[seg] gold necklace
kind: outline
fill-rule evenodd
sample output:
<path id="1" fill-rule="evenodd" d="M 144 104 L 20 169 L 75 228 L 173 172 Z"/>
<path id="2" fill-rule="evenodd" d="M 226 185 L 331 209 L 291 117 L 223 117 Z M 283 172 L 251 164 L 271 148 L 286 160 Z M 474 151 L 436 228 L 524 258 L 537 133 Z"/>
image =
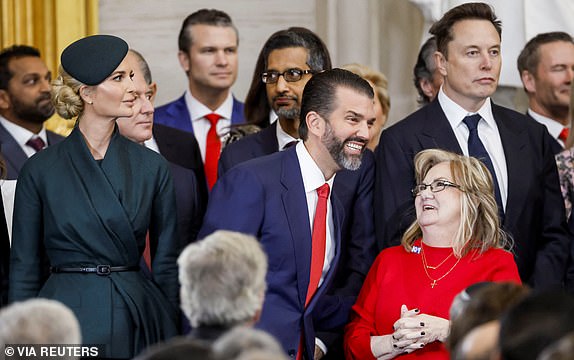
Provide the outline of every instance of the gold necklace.
<path id="1" fill-rule="evenodd" d="M 442 280 L 445 277 L 457 266 L 461 258 L 459 258 L 456 262 L 447 272 L 437 279 L 432 278 L 428 272 L 427 267 L 428 267 L 425 256 L 424 255 L 424 250 L 422 246 L 422 240 L 421 243 L 421 257 L 423 265 L 423 268 L 426 275 L 431 281 L 431 288 L 433 288 L 437 285 L 438 281 Z"/>
<path id="2" fill-rule="evenodd" d="M 429 269 L 435 270 L 437 269 L 445 263 L 453 254 L 452 250 L 451 253 L 442 261 L 437 265 L 435 266 L 428 265 L 425 260 L 425 267 Z M 421 239 L 421 252 L 422 254 L 423 243 Z"/>

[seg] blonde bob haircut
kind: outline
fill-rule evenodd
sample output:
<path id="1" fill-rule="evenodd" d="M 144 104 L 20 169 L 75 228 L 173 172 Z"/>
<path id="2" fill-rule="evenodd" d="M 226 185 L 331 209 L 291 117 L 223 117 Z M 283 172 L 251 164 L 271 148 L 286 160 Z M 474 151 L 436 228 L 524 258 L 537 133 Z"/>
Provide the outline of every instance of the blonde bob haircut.
<path id="1" fill-rule="evenodd" d="M 507 234 L 500 228 L 498 209 L 494 196 L 493 184 L 491 174 L 484 164 L 476 158 L 464 156 L 443 150 L 435 149 L 429 149 L 419 152 L 414 159 L 416 183 L 421 184 L 431 168 L 440 163 L 449 162 L 453 181 L 460 186 L 461 195 L 460 209 L 461 219 L 459 227 L 453 238 L 452 248 L 456 257 L 460 258 L 477 248 L 479 254 L 493 248 L 511 248 L 511 241 Z M 410 252 L 413 244 L 417 239 L 422 237 L 422 232 L 417 219 L 415 220 L 403 235 L 401 242 L 405 249 Z"/>

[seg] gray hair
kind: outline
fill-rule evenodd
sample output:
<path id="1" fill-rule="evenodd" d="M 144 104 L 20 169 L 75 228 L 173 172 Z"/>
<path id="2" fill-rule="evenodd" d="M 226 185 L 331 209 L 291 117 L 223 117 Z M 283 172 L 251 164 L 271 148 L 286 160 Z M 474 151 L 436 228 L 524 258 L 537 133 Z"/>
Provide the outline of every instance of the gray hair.
<path id="1" fill-rule="evenodd" d="M 217 359 L 234 360 L 244 359 L 243 360 L 259 358 L 260 354 L 275 355 L 267 358 L 267 360 L 276 359 L 280 360 L 285 358 L 283 350 L 278 341 L 270 334 L 262 330 L 241 326 L 237 326 L 218 339 L 213 345 L 213 350 L 214 354 Z"/>
<path id="2" fill-rule="evenodd" d="M 267 270 L 267 258 L 260 244 L 254 237 L 240 233 L 220 230 L 200 241 L 188 245 L 178 259 L 179 269 L 179 278 L 181 286 L 181 307 L 193 327 L 201 325 L 219 325 L 228 327 L 253 321 L 262 308 L 263 299 L 266 288 L 265 278 Z"/>
<path id="3" fill-rule="evenodd" d="M 4 349 L 7 344 L 81 344 L 81 335 L 79 322 L 73 312 L 66 306 L 58 301 L 39 298 L 16 302 L 4 308 L 0 312 L 0 349 Z M 4 351 L 0 351 L 0 358 L 4 359 Z M 76 357 L 66 357 L 66 359 L 76 359 Z"/>

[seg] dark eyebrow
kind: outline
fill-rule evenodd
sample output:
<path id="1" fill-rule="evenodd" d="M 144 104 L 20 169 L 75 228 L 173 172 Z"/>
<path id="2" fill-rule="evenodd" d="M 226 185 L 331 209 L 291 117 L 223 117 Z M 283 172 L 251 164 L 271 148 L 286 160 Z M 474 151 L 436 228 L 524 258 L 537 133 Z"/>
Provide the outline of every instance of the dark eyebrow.
<path id="1" fill-rule="evenodd" d="M 356 117 L 363 118 L 364 118 L 364 115 L 361 114 L 351 110 L 347 110 L 346 115 L 352 115 Z"/>

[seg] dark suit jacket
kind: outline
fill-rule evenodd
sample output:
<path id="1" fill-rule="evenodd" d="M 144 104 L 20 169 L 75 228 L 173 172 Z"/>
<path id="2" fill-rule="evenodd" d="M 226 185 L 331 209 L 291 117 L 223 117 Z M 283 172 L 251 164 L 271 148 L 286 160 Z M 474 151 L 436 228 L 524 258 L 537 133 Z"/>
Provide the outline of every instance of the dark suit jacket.
<path id="1" fill-rule="evenodd" d="M 174 183 L 178 216 L 178 227 L 182 240 L 181 249 L 191 242 L 195 241 L 202 223 L 204 213 L 207 206 L 208 194 L 203 165 L 199 148 L 195 137 L 190 133 L 159 124 L 153 124 L 153 135 L 160 152 L 170 164 L 170 169 Z"/>
<path id="2" fill-rule="evenodd" d="M 268 257 L 269 266 L 266 279 L 268 285 L 260 321 L 257 326 L 269 332 L 278 339 L 288 354 L 296 355 L 303 329 L 307 358 L 312 359 L 315 345 L 315 332 L 346 324 L 348 312 L 353 303 L 353 298 L 328 295 L 341 254 L 341 226 L 344 216 L 344 210 L 334 190 L 331 197 L 335 234 L 334 238 L 335 256 L 323 283 L 305 309 L 304 305 L 309 281 L 311 254 L 311 231 L 303 182 L 295 147 L 288 150 L 249 161 L 234 167 L 218 181 L 212 190 L 204 223 L 199 236 L 203 237 L 219 229 L 232 230 L 254 235 L 259 239 Z"/>
<path id="3" fill-rule="evenodd" d="M 8 231 L 5 219 L 5 214 L 3 205 L 2 194 L 0 190 L 0 308 L 7 304 L 8 294 L 8 280 L 10 255 L 10 247 Z"/>
<path id="4" fill-rule="evenodd" d="M 559 144 L 558 140 L 551 135 L 549 133 L 550 137 L 555 141 L 552 141 L 550 144 L 553 154 L 555 155 L 564 150 L 564 149 L 560 143 Z M 526 115 L 528 118 L 529 119 L 538 123 L 527 111 Z"/>
<path id="5" fill-rule="evenodd" d="M 5 161 L 7 173 L 6 180 L 16 180 L 23 165 L 29 158 L 13 137 L 1 123 L 0 125 L 0 152 Z M 0 280 L 1 284 L 0 293 L 0 307 L 7 303 L 9 265 L 10 246 L 5 218 L 4 208 L 2 203 L 0 203 L 2 208 L 0 222 Z M 58 143 L 64 139 L 64 137 L 50 131 L 47 131 L 48 146 Z"/>
<path id="6" fill-rule="evenodd" d="M 503 228 L 513 236 L 515 257 L 522 280 L 540 288 L 560 285 L 564 275 L 570 237 L 566 224 L 564 206 L 560 190 L 556 164 L 551 146 L 553 140 L 543 125 L 526 119 L 524 115 L 493 104 L 492 111 L 497 124 L 504 149 L 508 174 L 508 194 Z M 431 148 L 439 148 L 462 154 L 461 150 L 454 133 L 439 103 L 435 100 L 383 132 L 376 152 L 375 213 L 379 219 L 376 223 L 377 237 L 381 249 L 397 244 L 404 230 L 414 219 L 413 199 L 410 190 L 415 185 L 413 159 L 420 150 Z"/>
<path id="7" fill-rule="evenodd" d="M 176 100 L 156 108 L 154 114 L 154 121 L 156 124 L 160 124 L 180 129 L 181 130 L 193 133 L 193 129 L 191 120 L 185 100 L 185 95 Z M 231 125 L 237 125 L 245 122 L 244 117 L 244 103 L 237 101 L 234 97 L 233 102 L 233 108 L 232 112 Z"/>
<path id="8" fill-rule="evenodd" d="M 333 287 L 333 293 L 353 297 L 357 296 L 368 271 L 377 254 L 375 243 L 372 204 L 373 200 L 374 168 L 374 156 L 370 151 L 366 151 L 363 157 L 363 161 L 360 169 L 356 171 L 343 170 L 338 172 L 334 181 L 333 191 L 346 209 L 347 213 L 341 228 L 342 233 L 341 260 Z M 220 158 L 218 175 L 222 176 L 232 167 L 247 160 L 278 152 L 278 143 L 276 135 L 277 122 L 255 134 L 246 137 L 227 146 L 223 151 Z M 337 347 L 341 344 L 340 339 L 332 334 L 321 333 L 319 336 L 329 348 L 328 353 L 330 357 L 338 353 L 342 353 L 342 348 Z"/>
<path id="9" fill-rule="evenodd" d="M 0 150 L 5 160 L 7 169 L 7 180 L 16 180 L 22 166 L 28 157 L 17 142 L 1 123 L 0 125 Z M 53 132 L 47 131 L 48 146 L 58 143 L 64 139 L 64 137 Z"/>

